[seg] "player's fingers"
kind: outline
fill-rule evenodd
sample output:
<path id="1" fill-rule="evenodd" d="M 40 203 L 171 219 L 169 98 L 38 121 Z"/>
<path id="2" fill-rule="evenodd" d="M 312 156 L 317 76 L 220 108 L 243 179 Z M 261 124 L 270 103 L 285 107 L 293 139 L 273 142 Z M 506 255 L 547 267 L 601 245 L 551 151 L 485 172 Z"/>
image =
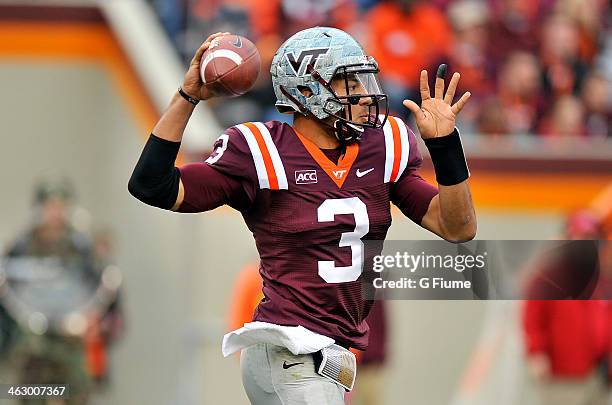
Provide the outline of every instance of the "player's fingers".
<path id="1" fill-rule="evenodd" d="M 435 86 L 435 91 L 434 98 L 438 99 L 442 99 L 443 98 L 444 86 L 444 80 L 440 78 L 436 77 Z"/>
<path id="2" fill-rule="evenodd" d="M 452 78 L 448 86 L 446 94 L 444 100 L 447 104 L 452 105 L 453 98 L 454 98 L 460 77 L 460 74 L 456 72 L 457 73 L 454 73 Z"/>
<path id="3" fill-rule="evenodd" d="M 438 99 L 442 99 L 444 94 L 444 85 L 446 74 L 447 69 L 447 65 L 445 64 L 441 64 L 438 68 L 436 76 L 435 87 L 435 93 L 434 97 Z"/>
<path id="4" fill-rule="evenodd" d="M 228 35 L 231 33 L 229 32 L 219 32 L 212 34 L 203 42 L 210 42 L 215 38 L 219 37 L 220 36 Z"/>
<path id="5" fill-rule="evenodd" d="M 207 50 L 211 42 L 206 42 L 200 46 L 192 59 L 191 64 L 199 64 L 202 58 L 203 53 Z"/>
<path id="6" fill-rule="evenodd" d="M 403 100 L 403 105 L 407 108 L 414 114 L 416 119 L 420 119 L 425 118 L 425 114 L 417 104 L 411 100 Z"/>
<path id="7" fill-rule="evenodd" d="M 217 33 L 210 35 L 197 50 L 196 53 L 192 59 L 191 64 L 198 64 L 201 60 L 203 53 L 210 47 L 212 40 L 213 40 L 218 37 L 230 34 L 229 32 L 217 32 Z"/>
<path id="8" fill-rule="evenodd" d="M 428 75 L 427 70 L 423 70 L 421 71 L 420 80 L 420 87 L 421 99 L 424 101 L 431 98 L 429 86 L 428 81 Z"/>
<path id="9" fill-rule="evenodd" d="M 455 115 L 459 113 L 463 108 L 471 96 L 471 92 L 465 92 L 462 97 L 451 107 L 452 111 Z"/>

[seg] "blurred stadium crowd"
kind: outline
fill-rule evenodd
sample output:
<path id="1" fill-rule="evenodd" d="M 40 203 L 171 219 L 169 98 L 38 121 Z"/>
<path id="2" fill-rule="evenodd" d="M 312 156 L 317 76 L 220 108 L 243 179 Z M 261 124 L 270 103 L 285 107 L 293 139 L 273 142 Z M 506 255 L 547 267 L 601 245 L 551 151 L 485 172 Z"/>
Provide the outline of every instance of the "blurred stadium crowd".
<path id="1" fill-rule="evenodd" d="M 305 27 L 323 25 L 341 28 L 353 34 L 379 62 L 384 89 L 389 94 L 392 113 L 408 119 L 408 111 L 400 104 L 404 98 L 418 99 L 418 76 L 421 69 L 433 71 L 442 60 L 450 65 L 450 69 L 462 73 L 462 90 L 472 92 L 473 96 L 461 118 L 460 126 L 464 133 L 478 133 L 495 135 L 520 134 L 598 138 L 610 137 L 611 120 L 612 32 L 610 25 L 610 3 L 605 0 L 150 0 L 169 35 L 184 59 L 188 61 L 205 36 L 215 31 L 229 31 L 246 36 L 255 41 L 262 56 L 262 73 L 254 91 L 239 99 L 215 100 L 212 105 L 222 125 L 232 125 L 238 120 L 287 120 L 286 116 L 278 116 L 273 106 L 275 99 L 270 83 L 268 71 L 274 52 L 285 39 Z"/>

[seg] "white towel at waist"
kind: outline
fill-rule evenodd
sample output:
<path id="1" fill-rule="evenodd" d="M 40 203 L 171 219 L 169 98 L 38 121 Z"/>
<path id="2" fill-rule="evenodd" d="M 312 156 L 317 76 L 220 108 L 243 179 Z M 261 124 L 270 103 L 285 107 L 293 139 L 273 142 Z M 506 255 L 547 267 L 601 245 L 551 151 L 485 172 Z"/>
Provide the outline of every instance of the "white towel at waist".
<path id="1" fill-rule="evenodd" d="M 223 339 L 222 348 L 222 352 L 225 357 L 245 348 L 260 343 L 266 343 L 287 348 L 292 353 L 296 355 L 312 353 L 316 352 L 334 343 L 334 339 L 311 331 L 301 326 L 283 326 L 265 322 L 257 322 L 247 323 L 241 328 L 226 334 Z"/>

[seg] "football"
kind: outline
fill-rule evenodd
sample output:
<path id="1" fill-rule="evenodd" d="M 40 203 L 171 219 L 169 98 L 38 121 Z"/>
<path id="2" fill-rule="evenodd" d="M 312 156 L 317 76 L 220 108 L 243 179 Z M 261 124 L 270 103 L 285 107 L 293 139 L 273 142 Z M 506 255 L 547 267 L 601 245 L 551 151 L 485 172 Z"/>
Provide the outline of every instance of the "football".
<path id="1" fill-rule="evenodd" d="M 256 81 L 260 71 L 261 60 L 257 48 L 251 41 L 244 37 L 236 35 L 225 35 L 214 39 L 209 47 L 203 55 L 200 67 L 200 72 L 203 83 L 217 96 L 226 96 L 230 97 L 242 95 L 250 90 Z"/>

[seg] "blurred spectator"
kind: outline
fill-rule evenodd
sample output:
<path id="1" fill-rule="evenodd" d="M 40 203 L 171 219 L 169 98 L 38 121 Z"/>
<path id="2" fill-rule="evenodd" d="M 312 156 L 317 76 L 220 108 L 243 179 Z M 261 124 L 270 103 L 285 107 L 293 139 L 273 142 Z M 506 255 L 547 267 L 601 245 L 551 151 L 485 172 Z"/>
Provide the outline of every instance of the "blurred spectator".
<path id="1" fill-rule="evenodd" d="M 565 226 L 565 235 L 567 239 L 590 240 L 597 240 L 603 238 L 605 235 L 605 231 L 599 218 L 592 212 L 588 210 L 578 210 L 570 215 L 567 219 Z"/>
<path id="2" fill-rule="evenodd" d="M 479 109 L 484 101 L 495 89 L 492 66 L 487 54 L 489 40 L 490 18 L 490 11 L 487 3 L 477 0 L 459 0 L 451 4 L 448 9 L 448 14 L 454 30 L 455 38 L 455 45 L 451 48 L 449 60 L 451 71 L 461 73 L 461 87 L 471 92 L 473 97 L 462 112 L 459 125 L 463 131 L 474 132 Z M 488 128 L 493 132 L 502 130 L 502 128 Z"/>
<path id="3" fill-rule="evenodd" d="M 8 250 L 7 257 L 13 260 L 21 258 L 56 258 L 64 273 L 71 274 L 72 278 L 86 281 L 91 279 L 93 269 L 91 243 L 87 236 L 77 231 L 71 226 L 68 216 L 69 209 L 74 195 L 72 185 L 69 181 L 63 179 L 42 182 L 35 191 L 34 200 L 34 225 Z M 37 331 L 21 327 L 15 333 L 14 343 L 11 353 L 20 384 L 70 384 L 70 397 L 67 404 L 86 404 L 89 395 L 90 381 L 86 368 L 84 344 L 82 336 L 56 333 L 44 330 Z M 26 273 L 32 273 L 22 281 L 17 281 L 20 290 L 24 290 L 26 283 L 34 284 L 43 282 L 56 276 L 58 271 L 53 269 L 47 270 L 41 265 L 19 268 Z"/>
<path id="4" fill-rule="evenodd" d="M 575 136 L 580 136 L 585 134 L 584 119 L 584 108 L 579 99 L 570 95 L 565 95 L 558 99 L 553 106 L 550 112 L 542 121 L 537 133 L 547 136 L 562 136 L 566 137 Z"/>
<path id="5" fill-rule="evenodd" d="M 179 51 L 183 51 L 180 39 L 184 31 L 187 11 L 187 4 L 185 0 L 153 0 L 153 5 L 157 12 L 160 20 L 167 32 L 171 40 Z"/>
<path id="6" fill-rule="evenodd" d="M 359 9 L 359 13 L 364 13 L 377 4 L 379 0 L 356 0 L 356 3 Z"/>
<path id="7" fill-rule="evenodd" d="M 350 32 L 352 25 L 356 22 L 358 15 L 358 9 L 356 3 L 352 0 L 253 0 L 251 11 L 251 20 L 252 33 L 257 42 L 258 48 L 262 56 L 262 66 L 267 73 L 270 67 L 270 63 L 276 51 L 285 40 L 300 30 L 315 26 L 330 26 Z"/>
<path id="8" fill-rule="evenodd" d="M 274 50 L 287 38 L 299 31 L 314 26 L 329 26 L 350 31 L 351 26 L 356 20 L 358 10 L 354 1 L 350 0 L 257 0 L 252 3 L 252 15 L 251 22 L 253 33 L 258 40 L 268 36 L 276 36 L 278 40 Z"/>
<path id="9" fill-rule="evenodd" d="M 493 63 L 497 65 L 501 64 L 505 56 L 514 51 L 536 52 L 538 43 L 538 31 L 542 17 L 548 14 L 555 0 L 488 0 L 493 14 L 491 36 L 494 40 L 490 42 L 489 55 L 492 59 Z"/>
<path id="10" fill-rule="evenodd" d="M 544 91 L 546 95 L 546 99 L 552 101 L 564 95 L 576 94 L 580 88 L 588 69 L 587 65 L 580 55 L 580 35 L 577 24 L 571 19 L 561 14 L 556 14 L 547 18 L 542 26 L 541 43 L 539 57 L 542 66 Z"/>
<path id="11" fill-rule="evenodd" d="M 599 51 L 603 39 L 605 24 L 608 24 L 610 2 L 606 0 L 557 0 L 556 7 L 557 12 L 573 19 L 577 25 L 579 32 L 579 42 L 580 52 L 582 59 L 591 64 Z"/>
<path id="12" fill-rule="evenodd" d="M 601 373 L 609 352 L 612 310 L 607 301 L 601 300 L 544 300 L 539 296 L 540 300 L 527 300 L 524 305 L 523 322 L 528 371 L 536 384 L 542 404 L 591 405 L 604 405 L 606 401 L 605 381 L 609 379 L 607 373 Z M 586 211 L 581 211 L 572 215 L 567 221 L 565 237 L 569 239 L 599 239 L 603 237 L 602 230 L 599 221 Z M 558 261 L 556 265 L 562 267 L 569 264 L 565 261 Z M 559 278 L 551 281 L 559 283 Z"/>
<path id="13" fill-rule="evenodd" d="M 449 5 L 453 4 L 456 0 L 430 0 L 430 4 L 434 5 L 443 11 L 446 11 L 449 6 Z"/>
<path id="14" fill-rule="evenodd" d="M 602 74 L 608 79 L 608 83 L 612 83 L 612 29 L 607 31 L 607 33 L 604 37 L 603 43 L 599 53 L 596 59 L 596 68 L 601 70 Z"/>
<path id="15" fill-rule="evenodd" d="M 508 133 L 509 129 L 508 118 L 503 107 L 503 106 L 498 98 L 491 96 L 481 103 L 476 121 L 476 132 L 487 135 L 500 135 Z"/>
<path id="16" fill-rule="evenodd" d="M 85 337 L 87 366 L 90 375 L 99 388 L 105 388 L 109 385 L 111 376 L 108 355 L 109 350 L 119 339 L 124 331 L 124 317 L 120 297 L 118 292 L 109 303 L 108 308 L 92 324 Z M 112 232 L 107 229 L 100 229 L 93 233 L 93 258 L 96 271 L 103 272 L 110 266 L 114 266 L 115 244 Z"/>
<path id="17" fill-rule="evenodd" d="M 610 137 L 612 126 L 612 111 L 610 107 L 610 85 L 607 79 L 603 75 L 593 70 L 586 78 L 582 89 L 581 96 L 585 110 L 586 116 L 584 121 L 586 132 L 589 136 L 604 137 Z"/>
<path id="18" fill-rule="evenodd" d="M 453 70 L 461 73 L 462 86 L 469 89 L 475 97 L 488 94 L 494 90 L 494 84 L 491 77 L 491 67 L 488 63 L 487 48 L 489 41 L 489 31 L 490 13 L 487 4 L 477 0 L 459 0 L 451 5 L 448 11 L 455 35 L 455 42 L 450 53 L 450 59 Z"/>
<path id="19" fill-rule="evenodd" d="M 542 108 L 542 103 L 540 91 L 540 74 L 538 61 L 532 53 L 518 51 L 509 54 L 502 67 L 497 80 L 498 89 L 495 96 L 485 102 L 485 109 L 481 110 L 478 120 L 479 124 L 485 126 L 478 129 L 486 134 L 501 130 L 505 133 L 521 134 L 532 133 L 536 125 L 538 117 Z"/>
<path id="20" fill-rule="evenodd" d="M 606 330 L 608 326 L 610 313 L 606 301 L 589 300 L 577 301 L 537 301 L 531 300 L 525 302 L 524 313 L 524 324 L 528 366 L 531 377 L 535 380 L 542 405 L 586 405 L 605 404 L 604 380 L 597 373 L 600 362 L 606 357 Z"/>
<path id="21" fill-rule="evenodd" d="M 258 264 L 248 264 L 239 273 L 234 284 L 230 295 L 228 319 L 228 331 L 236 330 L 244 326 L 244 324 L 252 322 L 255 309 L 260 302 L 264 297 L 262 291 L 263 286 Z"/>
<path id="22" fill-rule="evenodd" d="M 453 33 L 445 15 L 437 8 L 421 0 L 389 0 L 381 2 L 372 8 L 365 16 L 368 25 L 369 35 L 364 47 L 375 57 L 380 66 L 383 87 L 389 96 L 390 107 L 391 113 L 398 115 L 407 115 L 406 109 L 402 105 L 402 101 L 407 98 L 418 99 L 419 95 L 418 86 L 419 72 L 424 69 L 435 70 L 440 62 L 446 61 L 453 46 Z"/>
<path id="23" fill-rule="evenodd" d="M 16 326 L 13 320 L 6 311 L 4 307 L 0 304 L 0 364 L 1 364 L 10 348 L 13 338 L 14 333 Z"/>

